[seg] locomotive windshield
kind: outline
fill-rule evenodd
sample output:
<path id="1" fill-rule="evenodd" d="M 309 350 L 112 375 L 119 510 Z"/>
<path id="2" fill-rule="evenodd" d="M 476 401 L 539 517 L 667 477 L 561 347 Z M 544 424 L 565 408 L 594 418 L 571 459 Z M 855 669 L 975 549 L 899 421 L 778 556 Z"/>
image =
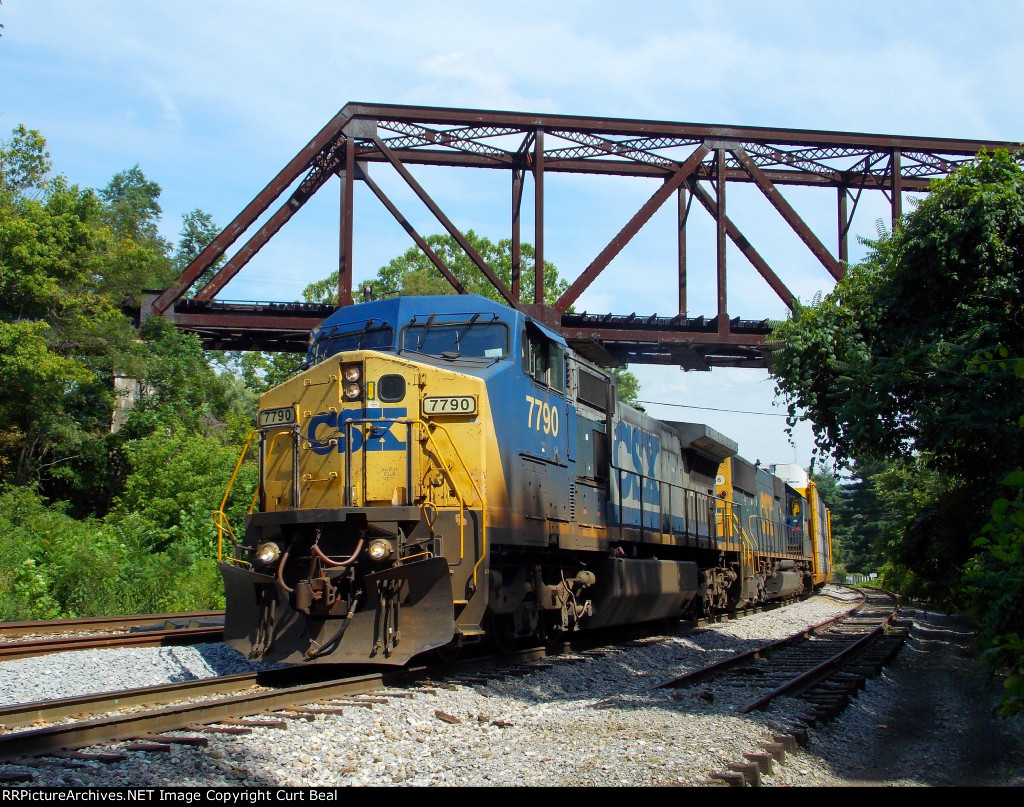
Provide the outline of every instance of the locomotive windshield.
<path id="1" fill-rule="evenodd" d="M 394 331 L 388 324 L 371 321 L 357 330 L 350 327 L 343 330 L 333 329 L 316 335 L 309 348 L 306 367 L 317 364 L 324 359 L 337 353 L 350 350 L 371 349 L 394 349 Z"/>
<path id="2" fill-rule="evenodd" d="M 479 313 L 468 318 L 452 319 L 440 315 L 427 317 L 422 322 L 416 318 L 402 331 L 401 350 L 446 358 L 498 359 L 508 355 L 509 330 L 495 315 L 484 320 Z"/>

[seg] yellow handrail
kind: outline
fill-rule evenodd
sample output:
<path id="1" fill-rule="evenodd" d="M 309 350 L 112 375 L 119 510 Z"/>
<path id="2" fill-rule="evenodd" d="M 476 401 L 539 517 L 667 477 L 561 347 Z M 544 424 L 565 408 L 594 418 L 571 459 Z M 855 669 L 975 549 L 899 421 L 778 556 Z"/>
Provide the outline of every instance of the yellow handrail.
<path id="1" fill-rule="evenodd" d="M 756 542 L 752 539 L 743 526 L 734 510 L 731 514 L 741 537 L 743 546 L 743 554 L 744 560 L 748 561 L 752 573 L 756 573 L 755 565 L 758 554 L 758 548 Z"/>
<path id="2" fill-rule="evenodd" d="M 249 433 L 226 490 L 219 509 L 213 513 L 213 519 L 218 531 L 217 546 L 218 551 L 217 558 L 219 563 L 223 557 L 222 547 L 223 543 L 223 536 L 225 528 L 234 543 L 235 538 L 224 510 L 233 485 L 244 459 L 256 430 L 252 429 Z"/>
<path id="3" fill-rule="evenodd" d="M 734 508 L 734 502 L 718 498 L 716 502 L 716 517 L 721 515 L 722 538 L 731 541 L 737 533 L 740 537 L 741 548 L 741 555 L 744 562 L 754 572 L 754 567 L 758 554 L 757 544 L 747 532 Z"/>
<path id="4" fill-rule="evenodd" d="M 473 584 L 477 584 L 477 572 L 487 553 L 486 520 L 486 502 L 461 453 L 445 427 L 439 423 L 424 421 L 416 417 L 409 420 L 418 424 L 423 427 L 427 438 L 433 446 L 439 459 L 443 457 L 440 447 L 433 437 L 432 428 L 439 429 L 444 432 L 454 453 L 471 484 L 481 505 L 481 554 L 473 568 Z M 453 475 L 447 474 L 455 488 L 456 495 L 460 504 L 460 559 L 465 556 L 464 543 L 464 536 L 465 518 L 463 514 L 465 506 L 465 499 Z M 443 472 L 448 469 L 441 469 Z"/>

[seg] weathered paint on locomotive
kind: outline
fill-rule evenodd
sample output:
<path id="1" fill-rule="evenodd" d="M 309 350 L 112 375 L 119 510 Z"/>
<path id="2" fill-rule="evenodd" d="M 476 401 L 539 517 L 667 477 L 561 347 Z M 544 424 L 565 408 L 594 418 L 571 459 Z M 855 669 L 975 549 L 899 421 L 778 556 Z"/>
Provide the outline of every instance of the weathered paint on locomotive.
<path id="1" fill-rule="evenodd" d="M 819 490 L 803 469 L 793 463 L 773 466 L 774 473 L 785 482 L 790 499 L 790 522 L 804 534 L 804 554 L 811 559 L 814 585 L 820 585 L 830 580 L 832 575 L 832 546 L 831 513 L 825 505 Z"/>
<path id="2" fill-rule="evenodd" d="M 520 313 L 478 296 L 401 298 L 343 308 L 314 331 L 307 369 L 260 398 L 261 468 L 260 509 L 247 520 L 246 535 L 231 561 L 221 564 L 227 592 L 226 640 L 252 658 L 293 662 L 361 662 L 399 664 L 432 647 L 477 641 L 488 631 L 504 645 L 518 637 L 649 620 L 799 593 L 810 586 L 810 547 L 788 543 L 781 498 L 802 498 L 794 489 L 736 456 L 737 444 L 702 424 L 658 421 L 615 400 L 612 376 L 569 351 L 562 337 Z M 827 524 L 827 511 L 805 507 L 811 524 Z M 829 569 L 824 553 L 813 561 L 816 581 Z M 800 534 L 826 541 L 827 531 L 809 531 L 801 525 Z"/>

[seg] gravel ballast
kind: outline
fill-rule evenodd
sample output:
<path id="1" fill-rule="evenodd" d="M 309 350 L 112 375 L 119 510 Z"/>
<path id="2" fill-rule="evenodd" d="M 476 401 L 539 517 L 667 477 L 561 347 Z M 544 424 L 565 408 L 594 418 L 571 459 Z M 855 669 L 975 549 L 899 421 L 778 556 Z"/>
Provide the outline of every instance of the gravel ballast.
<path id="1" fill-rule="evenodd" d="M 528 786 L 701 786 L 791 728 L 794 714 L 733 712 L 744 693 L 715 690 L 714 683 L 678 690 L 655 689 L 654 684 L 829 618 L 851 607 L 853 594 L 829 585 L 824 594 L 787 608 L 750 616 L 600 656 L 586 654 L 538 664 L 532 673 L 492 681 L 416 690 L 413 697 L 389 697 L 369 708 L 347 707 L 342 715 L 317 715 L 314 720 L 289 719 L 285 729 L 257 729 L 250 735 L 210 734 L 208 747 L 173 745 L 169 752 L 130 752 L 123 762 L 33 766 L 34 786 Z M 944 625 L 942 616 L 913 611 L 914 625 L 906 647 L 882 675 L 872 679 L 837 721 L 810 729 L 808 744 L 760 776 L 762 786 L 1022 784 L 1020 721 L 993 721 L 988 708 L 994 690 L 972 664 L 969 629 Z M 193 647 L 86 651 L 0 663 L 0 696 L 6 704 L 238 673 L 252 668 L 240 655 L 219 644 Z M 902 713 L 908 693 L 921 692 L 924 674 L 932 697 L 918 698 L 916 718 Z M 4 763 L 0 771 L 19 772 L 30 768 Z M 917 737 L 903 736 L 914 727 Z"/>

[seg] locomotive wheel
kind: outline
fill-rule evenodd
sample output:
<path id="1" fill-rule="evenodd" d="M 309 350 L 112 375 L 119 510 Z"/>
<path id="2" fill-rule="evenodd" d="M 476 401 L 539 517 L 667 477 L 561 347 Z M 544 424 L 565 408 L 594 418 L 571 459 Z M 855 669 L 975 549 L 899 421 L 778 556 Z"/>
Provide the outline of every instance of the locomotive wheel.
<path id="1" fill-rule="evenodd" d="M 458 660 L 462 650 L 462 647 L 457 638 L 445 645 L 431 651 L 436 659 L 443 664 L 451 664 Z"/>
<path id="2" fill-rule="evenodd" d="M 513 614 L 491 614 L 488 619 L 488 635 L 495 650 L 502 655 L 507 655 L 513 652 L 517 644 L 517 638 L 515 632 L 515 622 Z"/>
<path id="3" fill-rule="evenodd" d="M 563 652 L 569 640 L 569 634 L 561 630 L 560 625 L 556 628 L 554 615 L 546 613 L 543 618 L 543 625 L 540 635 L 546 649 L 552 653 L 559 653 Z"/>

